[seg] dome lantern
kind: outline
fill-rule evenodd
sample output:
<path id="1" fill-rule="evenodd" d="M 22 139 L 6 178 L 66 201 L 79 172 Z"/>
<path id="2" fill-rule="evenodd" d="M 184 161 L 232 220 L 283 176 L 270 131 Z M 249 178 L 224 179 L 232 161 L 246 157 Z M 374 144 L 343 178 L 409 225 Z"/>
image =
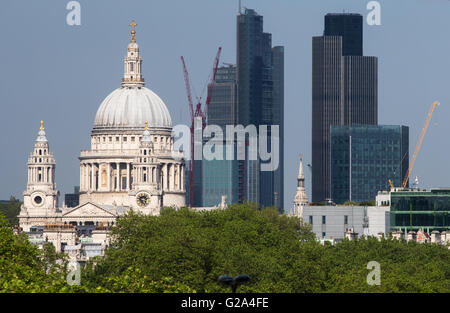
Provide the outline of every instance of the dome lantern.
<path id="1" fill-rule="evenodd" d="M 122 87 L 140 87 L 145 85 L 144 80 L 142 76 L 142 60 L 139 54 L 139 47 L 136 42 L 135 33 L 135 28 L 137 25 L 134 20 L 129 26 L 132 28 L 131 33 L 131 39 L 129 45 L 128 43 L 127 55 L 124 61 L 124 76 L 122 80 Z"/>

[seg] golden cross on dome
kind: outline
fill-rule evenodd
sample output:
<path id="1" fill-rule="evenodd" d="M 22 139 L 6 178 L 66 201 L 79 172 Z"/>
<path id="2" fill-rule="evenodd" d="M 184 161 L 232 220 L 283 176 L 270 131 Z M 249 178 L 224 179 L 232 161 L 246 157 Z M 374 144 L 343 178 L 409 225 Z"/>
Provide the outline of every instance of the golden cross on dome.
<path id="1" fill-rule="evenodd" d="M 135 36 L 135 27 L 138 26 L 133 19 L 131 23 L 129 26 L 131 26 L 132 29 L 131 34 L 132 38 L 131 36 L 131 42 L 135 42 L 136 41 Z"/>
<path id="2" fill-rule="evenodd" d="M 147 132 L 148 128 L 148 122 L 146 119 L 145 124 L 145 129 Z"/>
<path id="3" fill-rule="evenodd" d="M 40 122 L 40 129 L 41 131 L 44 130 L 44 126 L 43 125 L 44 123 L 42 119 Z"/>

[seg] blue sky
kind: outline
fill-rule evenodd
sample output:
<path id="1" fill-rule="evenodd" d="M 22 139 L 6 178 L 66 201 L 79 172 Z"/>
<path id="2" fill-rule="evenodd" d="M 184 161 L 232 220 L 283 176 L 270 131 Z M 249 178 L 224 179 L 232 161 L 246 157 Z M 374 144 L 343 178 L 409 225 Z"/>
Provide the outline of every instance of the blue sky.
<path id="1" fill-rule="evenodd" d="M 197 90 L 201 90 L 207 78 L 218 46 L 223 46 L 221 62 L 235 63 L 235 25 L 238 0 L 131 0 L 123 1 L 101 0 L 81 0 L 81 26 L 67 26 L 66 20 L 68 0 L 43 0 L 37 1 L 3 0 L 0 13 L 0 36 L 2 44 L 0 51 L 0 148 L 0 199 L 8 199 L 11 194 L 20 198 L 26 186 L 26 164 L 39 128 L 39 120 L 44 119 L 48 138 L 57 163 L 56 175 L 57 185 L 62 194 L 72 191 L 74 185 L 79 185 L 79 153 L 90 146 L 90 133 L 98 106 L 109 93 L 120 86 L 123 68 L 123 59 L 129 39 L 129 23 L 133 18 L 138 24 L 137 37 L 143 59 L 143 73 L 147 87 L 156 92 L 165 102 L 171 113 L 174 124 L 188 123 L 189 117 L 182 71 L 179 56 L 184 55 L 188 64 L 192 83 Z M 448 160 L 450 146 L 447 142 L 450 126 L 447 121 L 450 116 L 450 60 L 450 0 L 381 0 L 381 26 L 364 26 L 364 54 L 379 57 L 379 124 L 402 124 L 410 127 L 410 154 L 412 154 L 431 102 L 438 100 L 441 104 L 434 115 L 411 176 L 418 176 L 421 188 L 449 186 L 450 164 Z M 242 0 L 242 5 L 254 9 L 264 17 L 264 30 L 272 33 L 273 45 L 285 45 L 285 165 L 285 208 L 290 209 L 295 192 L 299 153 L 303 153 L 305 162 L 311 163 L 311 37 L 323 34 L 323 17 L 326 13 L 353 12 L 367 15 L 366 0 Z M 310 172 L 305 168 L 307 190 L 310 195 Z"/>

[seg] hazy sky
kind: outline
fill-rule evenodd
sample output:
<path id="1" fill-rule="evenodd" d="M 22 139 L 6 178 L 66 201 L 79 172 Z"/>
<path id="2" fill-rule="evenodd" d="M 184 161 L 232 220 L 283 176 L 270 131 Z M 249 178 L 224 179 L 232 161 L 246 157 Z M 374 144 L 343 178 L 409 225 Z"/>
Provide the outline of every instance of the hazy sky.
<path id="1" fill-rule="evenodd" d="M 0 36 L 2 44 L 0 51 L 1 74 L 0 79 L 0 199 L 8 199 L 10 195 L 21 198 L 27 180 L 26 163 L 37 135 L 40 119 L 44 120 L 48 140 L 57 162 L 56 181 L 62 196 L 79 184 L 79 150 L 89 149 L 91 131 L 95 114 L 102 100 L 112 91 L 120 86 L 123 70 L 123 60 L 130 37 L 128 24 L 134 19 L 138 24 L 136 37 L 141 49 L 146 86 L 154 91 L 163 99 L 172 115 L 173 124 L 188 123 L 189 117 L 182 70 L 179 57 L 184 54 L 190 72 L 192 84 L 199 91 L 203 88 L 218 46 L 223 46 L 221 62 L 235 63 L 237 0 L 146 0 L 139 1 L 81 0 L 81 26 L 67 26 L 66 21 L 68 0 L 42 0 L 38 1 L 2 0 L 0 15 Z M 412 176 L 418 176 L 421 188 L 450 186 L 449 176 L 450 171 L 448 135 L 450 131 L 450 92 L 450 0 L 381 0 L 381 26 L 364 26 L 364 54 L 379 57 L 379 124 L 402 124 L 410 127 L 410 156 L 413 152 L 431 102 L 438 100 L 441 104 L 434 115 L 417 160 Z M 305 164 L 311 161 L 311 37 L 323 33 L 323 18 L 326 13 L 352 12 L 367 15 L 366 0 L 242 0 L 242 6 L 255 9 L 264 19 L 264 31 L 272 33 L 273 45 L 285 45 L 285 208 L 290 209 L 295 192 L 299 153 L 304 153 Z M 310 196 L 310 172 L 305 168 L 307 191 Z"/>

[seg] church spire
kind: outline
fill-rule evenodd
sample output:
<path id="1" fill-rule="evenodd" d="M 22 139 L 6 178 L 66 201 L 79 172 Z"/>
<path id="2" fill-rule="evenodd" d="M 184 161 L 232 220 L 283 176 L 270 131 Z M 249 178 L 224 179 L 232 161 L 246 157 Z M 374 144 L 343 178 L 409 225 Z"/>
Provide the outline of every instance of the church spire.
<path id="1" fill-rule="evenodd" d="M 136 33 L 135 28 L 137 25 L 134 20 L 133 20 L 129 26 L 131 26 L 131 37 L 130 42 L 127 49 L 127 55 L 124 61 L 124 76 L 122 80 L 122 87 L 140 87 L 144 86 L 144 80 L 142 76 L 142 60 L 139 53 L 139 47 L 136 41 Z"/>
<path id="2" fill-rule="evenodd" d="M 296 194 L 294 198 L 294 215 L 298 216 L 299 217 L 303 217 L 303 208 L 307 205 L 308 201 L 305 189 L 305 182 L 304 184 L 305 179 L 303 171 L 303 165 L 302 154 L 300 154 L 300 158 L 299 171 L 297 181 L 297 190 Z"/>
<path id="3" fill-rule="evenodd" d="M 303 187 L 304 189 L 304 182 L 305 178 L 303 172 L 303 165 L 302 154 L 300 154 L 300 159 L 299 172 L 297 180 L 298 182 L 298 187 Z"/>

